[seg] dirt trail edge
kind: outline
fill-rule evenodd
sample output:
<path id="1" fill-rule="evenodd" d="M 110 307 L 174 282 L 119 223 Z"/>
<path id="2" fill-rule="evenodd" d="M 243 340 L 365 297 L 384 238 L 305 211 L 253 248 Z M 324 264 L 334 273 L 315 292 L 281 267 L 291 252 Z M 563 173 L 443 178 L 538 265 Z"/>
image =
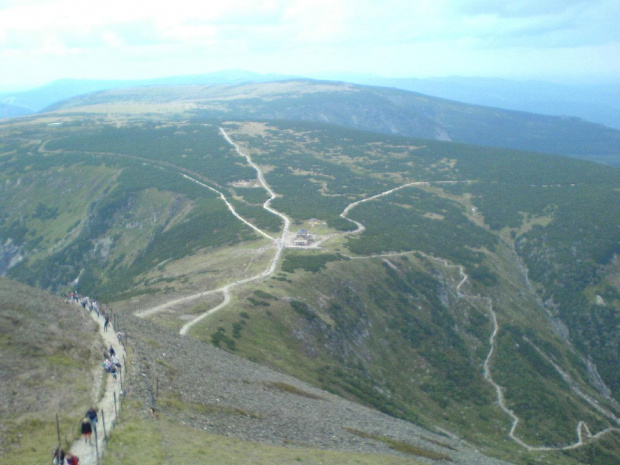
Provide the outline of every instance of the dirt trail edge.
<path id="1" fill-rule="evenodd" d="M 70 452 L 78 457 L 81 465 L 96 465 L 98 462 L 96 453 L 98 448 L 100 458 L 103 454 L 107 441 L 104 435 L 103 421 L 101 411 L 103 410 L 105 421 L 105 431 L 109 437 L 112 429 L 116 422 L 117 414 L 120 410 L 121 385 L 120 376 L 124 377 L 125 367 L 123 366 L 121 371 L 116 380 L 110 375 L 106 373 L 105 386 L 105 390 L 103 396 L 99 399 L 93 399 L 93 407 L 98 411 L 97 436 L 93 430 L 93 436 L 90 444 L 84 442 L 83 437 L 76 441 L 70 448 Z M 99 326 L 99 333 L 102 338 L 106 348 L 113 346 L 116 353 L 122 364 L 126 359 L 126 353 L 124 347 L 119 343 L 115 331 L 110 323 L 107 331 L 104 331 L 104 316 L 98 317 L 94 311 L 89 311 L 91 317 L 96 321 Z M 97 448 L 95 444 L 95 436 L 97 439 Z M 116 395 L 116 410 L 114 399 Z M 99 370 L 104 370 L 100 365 Z M 98 372 L 96 376 L 101 376 Z M 97 396 L 98 392 L 93 395 Z"/>

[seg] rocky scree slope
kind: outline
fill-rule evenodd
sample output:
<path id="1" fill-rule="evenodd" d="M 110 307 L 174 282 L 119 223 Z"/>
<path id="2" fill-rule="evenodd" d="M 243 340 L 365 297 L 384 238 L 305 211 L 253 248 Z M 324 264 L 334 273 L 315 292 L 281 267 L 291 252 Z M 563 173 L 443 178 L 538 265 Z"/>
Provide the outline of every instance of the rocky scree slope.
<path id="1" fill-rule="evenodd" d="M 131 371 L 127 387 L 127 396 L 140 399 L 146 413 L 152 407 L 161 415 L 212 433 L 231 436 L 246 440 L 279 445 L 290 445 L 342 451 L 355 451 L 385 454 L 399 454 L 383 443 L 355 434 L 350 430 L 358 430 L 368 434 L 399 440 L 439 454 L 448 455 L 453 463 L 462 464 L 499 465 L 507 462 L 484 456 L 462 441 L 446 432 L 434 433 L 351 402 L 206 344 L 179 335 L 148 321 L 127 315 L 122 317 L 129 336 L 129 345 L 133 351 Z M 431 461 L 420 457 L 414 457 L 421 461 Z"/>

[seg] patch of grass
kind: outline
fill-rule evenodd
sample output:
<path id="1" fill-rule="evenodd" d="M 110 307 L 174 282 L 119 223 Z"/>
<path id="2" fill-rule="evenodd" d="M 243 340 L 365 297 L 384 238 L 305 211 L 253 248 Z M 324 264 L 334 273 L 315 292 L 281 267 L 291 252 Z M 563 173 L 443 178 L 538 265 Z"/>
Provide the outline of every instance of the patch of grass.
<path id="1" fill-rule="evenodd" d="M 331 465 L 418 465 L 420 463 L 409 458 L 376 454 L 320 450 L 293 444 L 286 446 L 277 446 L 217 435 L 182 424 L 162 411 L 157 421 L 151 417 L 146 408 L 142 408 L 136 400 L 129 400 L 124 404 L 123 419 L 113 430 L 106 452 L 106 465 L 122 465 L 137 463 L 144 465 L 159 465 L 163 463 L 180 463 L 184 464 L 197 463 L 225 465 L 236 465 L 242 463 L 248 465 L 291 465 L 301 463 Z"/>
<path id="2" fill-rule="evenodd" d="M 334 254 L 314 254 L 312 255 L 296 253 L 288 253 L 285 257 L 281 267 L 282 271 L 289 273 L 294 273 L 296 269 L 302 268 L 301 269 L 309 272 L 316 273 L 325 267 L 328 262 L 341 260 L 345 258 L 340 255 Z"/>
<path id="3" fill-rule="evenodd" d="M 346 428 L 346 430 L 358 436 L 368 439 L 376 440 L 386 444 L 393 449 L 408 454 L 428 458 L 434 460 L 442 460 L 452 462 L 450 456 L 425 449 L 419 447 L 405 442 L 382 436 L 366 433 L 360 430 L 350 428 Z"/>
<path id="4" fill-rule="evenodd" d="M 254 306 L 270 306 L 270 303 L 265 301 L 256 299 L 253 297 L 248 297 L 247 300 Z"/>
<path id="5" fill-rule="evenodd" d="M 213 404 L 203 404 L 185 401 L 181 398 L 180 394 L 176 392 L 167 392 L 158 398 L 157 403 L 158 407 L 164 412 L 172 413 L 184 411 L 190 411 L 205 415 L 231 415 L 244 416 L 249 418 L 258 419 L 262 418 L 260 414 L 236 407 L 230 407 L 225 405 Z"/>
<path id="6" fill-rule="evenodd" d="M 431 438 L 426 437 L 422 437 L 424 440 L 444 448 L 455 451 L 457 449 L 444 442 L 439 441 Z"/>
<path id="7" fill-rule="evenodd" d="M 293 309 L 307 320 L 310 321 L 316 320 L 317 316 L 310 308 L 306 303 L 294 300 L 289 303 Z"/>
<path id="8" fill-rule="evenodd" d="M 255 296 L 263 299 L 270 300 L 277 300 L 277 297 L 276 297 L 269 293 L 261 290 L 255 290 L 253 293 Z"/>
<path id="9" fill-rule="evenodd" d="M 224 343 L 229 350 L 235 350 L 235 341 L 228 336 L 225 332 L 225 330 L 223 327 L 219 327 L 218 330 L 211 334 L 211 343 L 217 347 L 220 347 L 220 343 Z"/>
<path id="10" fill-rule="evenodd" d="M 270 382 L 266 384 L 267 386 L 279 390 L 280 392 L 284 392 L 311 399 L 323 399 L 322 397 L 305 391 L 287 383 L 281 382 Z"/>

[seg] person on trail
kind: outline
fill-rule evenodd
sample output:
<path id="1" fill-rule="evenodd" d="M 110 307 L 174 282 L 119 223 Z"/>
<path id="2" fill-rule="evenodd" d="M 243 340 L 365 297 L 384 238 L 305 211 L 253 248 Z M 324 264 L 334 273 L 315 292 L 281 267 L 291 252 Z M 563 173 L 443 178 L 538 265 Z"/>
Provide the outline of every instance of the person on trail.
<path id="1" fill-rule="evenodd" d="M 109 351 L 109 353 L 111 357 L 115 355 L 115 351 L 112 345 L 111 344 Z"/>
<path id="2" fill-rule="evenodd" d="M 109 315 L 107 315 L 105 316 L 104 327 L 104 331 L 107 331 L 109 325 L 110 319 Z"/>
<path id="3" fill-rule="evenodd" d="M 79 458 L 76 456 L 72 454 L 68 454 L 65 458 L 65 461 L 66 465 L 79 465 Z"/>
<path id="4" fill-rule="evenodd" d="M 86 416 L 82 421 L 81 426 L 81 431 L 83 438 L 84 436 L 85 444 L 86 442 L 90 443 L 91 441 L 92 431 L 92 427 L 90 419 Z"/>
<path id="5" fill-rule="evenodd" d="M 118 356 L 116 354 L 111 357 L 111 362 L 112 360 L 113 365 L 120 368 L 121 366 Z"/>
<path id="6" fill-rule="evenodd" d="M 86 412 L 86 417 L 88 417 L 92 425 L 95 425 L 98 421 L 97 411 L 92 407 Z"/>

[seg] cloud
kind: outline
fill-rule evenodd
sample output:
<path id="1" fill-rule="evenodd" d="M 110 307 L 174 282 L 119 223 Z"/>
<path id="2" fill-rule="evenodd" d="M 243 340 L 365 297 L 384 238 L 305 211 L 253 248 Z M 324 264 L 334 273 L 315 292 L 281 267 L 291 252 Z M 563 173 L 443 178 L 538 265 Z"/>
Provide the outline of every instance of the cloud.
<path id="1" fill-rule="evenodd" d="M 330 69 L 405 75 L 423 70 L 425 74 L 472 73 L 471 62 L 487 73 L 495 69 L 515 69 L 509 59 L 519 61 L 528 56 L 541 57 L 530 64 L 533 74 L 547 63 L 558 63 L 552 56 L 573 57 L 573 61 L 583 60 L 585 47 L 597 55 L 598 62 L 615 63 L 620 57 L 610 56 L 620 43 L 620 33 L 616 23 L 620 15 L 620 0 L 222 0 L 24 0 L 0 0 L 0 67 L 12 66 L 12 74 L 17 75 L 19 66 L 30 71 L 39 59 L 41 65 L 48 56 L 58 60 L 58 69 L 85 69 L 80 63 L 88 63 L 90 74 L 102 70 L 120 75 L 131 68 L 146 73 L 153 69 L 160 73 L 204 72 L 230 67 L 289 73 Z M 72 59 L 71 65 L 63 66 L 63 59 Z"/>

